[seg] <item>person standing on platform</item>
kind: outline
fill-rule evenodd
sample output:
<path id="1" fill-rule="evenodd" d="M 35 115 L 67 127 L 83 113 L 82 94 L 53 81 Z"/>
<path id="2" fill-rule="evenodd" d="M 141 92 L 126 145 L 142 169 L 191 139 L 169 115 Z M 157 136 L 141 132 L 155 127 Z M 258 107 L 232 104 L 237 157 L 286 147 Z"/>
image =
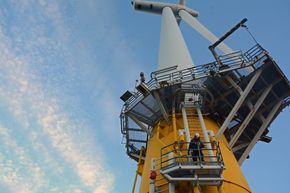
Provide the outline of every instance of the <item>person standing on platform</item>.
<path id="1" fill-rule="evenodd" d="M 204 149 L 204 145 L 200 140 L 200 138 L 199 133 L 195 133 L 195 135 L 194 136 L 190 142 L 188 150 L 189 155 L 193 156 L 192 157 L 193 162 L 197 162 L 197 159 L 198 157 L 199 161 L 203 161 L 202 162 L 204 161 L 204 156 L 202 150 L 203 147 Z"/>

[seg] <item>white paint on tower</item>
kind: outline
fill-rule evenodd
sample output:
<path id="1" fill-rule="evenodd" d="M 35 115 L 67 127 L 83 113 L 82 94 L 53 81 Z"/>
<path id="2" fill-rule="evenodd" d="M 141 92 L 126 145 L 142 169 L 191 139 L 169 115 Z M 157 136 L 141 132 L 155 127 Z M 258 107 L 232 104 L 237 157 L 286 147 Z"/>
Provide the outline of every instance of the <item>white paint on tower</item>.
<path id="1" fill-rule="evenodd" d="M 159 70 L 177 65 L 178 65 L 177 70 L 181 70 L 187 68 L 193 67 L 193 62 L 190 54 L 187 47 L 184 39 L 181 32 L 171 8 L 167 7 L 165 7 L 162 12 L 162 21 L 160 39 L 159 59 L 158 62 L 158 70 Z"/>

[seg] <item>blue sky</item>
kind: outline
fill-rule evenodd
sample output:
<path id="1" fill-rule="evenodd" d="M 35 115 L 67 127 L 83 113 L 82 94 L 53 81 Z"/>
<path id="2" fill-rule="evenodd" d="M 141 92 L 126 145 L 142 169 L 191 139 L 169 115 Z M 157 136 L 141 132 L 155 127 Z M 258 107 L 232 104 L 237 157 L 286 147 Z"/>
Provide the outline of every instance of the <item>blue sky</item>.
<path id="1" fill-rule="evenodd" d="M 46 1 L 42 0 L 0 0 L 0 7 L 0 177 L 0 192 L 11 193 L 122 193 L 131 191 L 136 164 L 126 156 L 120 132 L 119 115 L 122 104 L 119 97 L 124 91 L 133 87 L 140 71 L 144 71 L 147 76 L 156 69 L 159 41 L 160 17 L 133 11 L 129 1 L 97 0 Z M 192 0 L 187 3 L 192 8 L 200 12 L 199 20 L 219 37 L 244 17 L 249 19 L 247 25 L 260 44 L 267 49 L 286 75 L 290 77 L 289 59 L 290 25 L 289 1 L 282 0 L 231 1 L 227 0 L 211 1 Z M 289 122 L 290 112 L 287 108 L 271 125 L 270 134 L 273 138 L 271 144 L 258 143 L 251 154 L 250 159 L 245 162 L 242 168 L 254 193 L 284 192 L 290 177 L 290 164 L 289 147 L 290 135 Z M 196 65 L 214 60 L 207 49 L 208 43 L 192 29 L 182 23 L 181 27 Z M 250 48 L 254 43 L 243 29 L 226 42 L 233 49 Z"/>

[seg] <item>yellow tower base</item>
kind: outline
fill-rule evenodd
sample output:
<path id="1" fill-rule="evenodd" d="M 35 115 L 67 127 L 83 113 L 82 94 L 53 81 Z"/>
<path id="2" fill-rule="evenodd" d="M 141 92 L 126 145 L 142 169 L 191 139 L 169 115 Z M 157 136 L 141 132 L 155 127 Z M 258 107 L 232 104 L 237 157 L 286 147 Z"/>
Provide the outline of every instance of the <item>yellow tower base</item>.
<path id="1" fill-rule="evenodd" d="M 183 139 L 178 137 L 179 129 L 184 129 L 182 116 L 177 116 L 175 121 L 175 114 L 172 117 L 172 124 L 168 125 L 162 120 L 156 125 L 150 138 L 148 142 L 146 154 L 140 187 L 139 193 L 149 193 L 150 181 L 151 159 L 156 157 L 157 161 L 157 176 L 155 184 L 155 189 L 160 189 L 156 192 L 162 192 L 166 193 L 169 192 L 169 185 L 167 180 L 163 179 L 158 169 L 161 148 L 165 146 L 173 143 L 177 140 Z M 204 185 L 200 186 L 189 181 L 184 181 L 175 183 L 174 193 L 244 193 L 251 193 L 251 191 L 234 156 L 234 155 L 228 147 L 228 143 L 224 136 L 222 136 L 219 141 L 219 144 L 224 163 L 223 180 L 222 186 L 208 186 Z M 188 120 L 190 133 L 190 135 L 192 138 L 195 132 L 199 132 L 201 135 L 201 141 L 203 138 L 201 130 L 197 116 L 192 115 Z M 212 130 L 215 134 L 218 130 L 218 125 L 211 119 L 207 117 L 204 117 L 204 120 L 207 130 Z"/>

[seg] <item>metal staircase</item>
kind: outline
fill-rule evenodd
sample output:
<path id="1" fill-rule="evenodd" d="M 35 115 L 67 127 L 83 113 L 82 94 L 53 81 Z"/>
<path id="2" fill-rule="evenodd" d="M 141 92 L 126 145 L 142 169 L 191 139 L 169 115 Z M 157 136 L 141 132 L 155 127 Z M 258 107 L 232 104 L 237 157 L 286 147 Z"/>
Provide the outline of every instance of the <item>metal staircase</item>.
<path id="1" fill-rule="evenodd" d="M 186 108 L 187 117 L 189 129 L 190 134 L 191 138 L 193 137 L 195 133 L 199 133 L 200 135 L 201 141 L 204 141 L 204 136 L 203 136 L 200 128 L 200 124 L 197 114 L 196 110 L 192 108 Z"/>

